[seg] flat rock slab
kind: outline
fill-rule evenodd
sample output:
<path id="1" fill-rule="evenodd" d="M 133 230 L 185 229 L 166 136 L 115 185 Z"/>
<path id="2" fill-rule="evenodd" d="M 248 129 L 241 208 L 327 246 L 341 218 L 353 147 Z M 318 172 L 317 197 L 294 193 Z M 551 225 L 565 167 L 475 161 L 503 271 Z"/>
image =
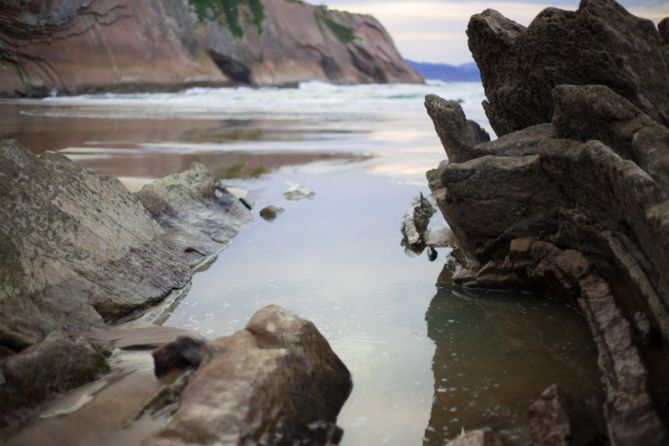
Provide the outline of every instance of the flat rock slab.
<path id="1" fill-rule="evenodd" d="M 114 327 L 108 328 L 110 329 L 76 333 L 94 344 L 109 344 L 112 348 L 125 349 L 154 349 L 172 341 L 181 336 L 199 337 L 194 333 L 186 330 L 170 327 L 153 325 L 151 326 L 134 328 Z"/>
<path id="2" fill-rule="evenodd" d="M 115 178 L 94 175 L 65 157 L 52 153 L 35 156 L 14 141 L 2 141 L 0 147 L 0 246 L 0 344 L 16 351 L 38 341 L 53 330 L 85 330 L 98 327 L 157 301 L 174 289 L 184 287 L 190 280 L 191 272 L 183 256 L 168 241 L 163 230 L 148 213 L 138 198 L 132 194 Z"/>
<path id="3" fill-rule="evenodd" d="M 188 257 L 190 266 L 194 266 L 207 258 L 220 252 L 238 232 L 252 221 L 252 215 L 239 199 L 225 189 L 219 180 L 209 173 L 202 165 L 195 163 L 189 170 L 168 176 L 145 186 L 137 195 L 140 200 L 152 216 L 165 231 L 173 244 Z"/>

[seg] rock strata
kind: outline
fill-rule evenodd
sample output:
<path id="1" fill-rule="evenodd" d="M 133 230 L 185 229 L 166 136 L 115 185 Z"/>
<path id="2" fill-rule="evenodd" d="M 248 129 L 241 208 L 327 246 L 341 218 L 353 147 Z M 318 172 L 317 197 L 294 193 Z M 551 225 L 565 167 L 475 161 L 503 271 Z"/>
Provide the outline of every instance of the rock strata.
<path id="1" fill-rule="evenodd" d="M 195 163 L 189 170 L 168 176 L 147 185 L 137 193 L 137 197 L 152 216 L 164 230 L 171 243 L 188 257 L 189 265 L 195 266 L 206 258 L 215 255 L 227 246 L 230 240 L 245 226 L 251 222 L 252 216 L 248 209 L 233 195 L 224 188 L 219 180 L 209 173 L 202 165 Z"/>
<path id="2" fill-rule="evenodd" d="M 470 47 L 481 69 L 487 98 L 486 113 L 500 138 L 490 142 L 472 140 L 472 130 L 455 102 L 439 108 L 437 99 L 429 98 L 425 103 L 450 159 L 428 173 L 429 185 L 464 254 L 464 267 L 453 276 L 455 281 L 467 286 L 539 289 L 579 309 L 587 319 L 600 352 L 599 362 L 607 397 L 604 409 L 611 444 L 664 444 L 667 440 L 666 407 L 661 389 L 667 385 L 663 369 L 669 359 L 669 277 L 665 274 L 669 267 L 669 148 L 667 71 L 659 32 L 651 22 L 636 18 L 612 0 L 586 0 L 575 13 L 550 8 L 542 12 L 527 29 L 490 10 L 473 17 L 468 30 Z"/>
<path id="3" fill-rule="evenodd" d="M 182 255 L 170 243 L 161 227 L 153 220 L 140 201 L 115 178 L 96 176 L 65 157 L 48 152 L 38 157 L 11 140 L 0 143 L 0 219 L 3 223 L 0 229 L 0 244 L 3 248 L 0 263 L 0 345 L 17 352 L 38 341 L 54 330 L 85 330 L 111 322 L 135 310 L 160 300 L 172 290 L 186 286 L 192 275 Z"/>
<path id="4" fill-rule="evenodd" d="M 171 90 L 197 85 L 212 86 L 248 84 L 255 85 L 290 85 L 309 80 L 328 81 L 345 84 L 367 82 L 420 82 L 424 81 L 403 59 L 383 26 L 371 16 L 346 13 L 291 0 L 234 1 L 172 0 L 158 2 L 151 0 L 79 0 L 37 1 L 8 0 L 0 3 L 0 96 L 44 96 L 50 94 L 75 94 L 106 91 Z"/>
<path id="5" fill-rule="evenodd" d="M 233 444 L 337 444 L 341 438 L 341 431 L 335 424 L 338 413 L 350 393 L 352 386 L 350 374 L 314 325 L 277 306 L 269 306 L 256 313 L 243 331 L 208 343 L 209 354 L 204 356 L 202 363 L 189 380 L 179 397 L 179 406 L 168 425 L 144 441 L 146 445 Z"/>

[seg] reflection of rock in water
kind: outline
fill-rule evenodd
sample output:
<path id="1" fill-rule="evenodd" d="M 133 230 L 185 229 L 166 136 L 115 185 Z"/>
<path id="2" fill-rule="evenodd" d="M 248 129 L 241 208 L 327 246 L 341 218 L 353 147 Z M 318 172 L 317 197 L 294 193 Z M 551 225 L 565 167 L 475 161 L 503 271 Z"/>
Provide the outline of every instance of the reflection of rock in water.
<path id="1" fill-rule="evenodd" d="M 430 423 L 426 430 L 425 445 L 440 445 L 463 431 L 487 426 L 506 434 L 517 443 L 528 443 L 526 415 L 529 407 L 549 385 L 557 384 L 579 400 L 594 399 L 600 394 L 596 362 L 596 350 L 585 322 L 577 313 L 557 303 L 534 295 L 511 293 L 486 293 L 444 288 L 439 290 L 431 303 L 426 316 L 428 335 L 436 344 L 433 366 L 435 388 Z"/>

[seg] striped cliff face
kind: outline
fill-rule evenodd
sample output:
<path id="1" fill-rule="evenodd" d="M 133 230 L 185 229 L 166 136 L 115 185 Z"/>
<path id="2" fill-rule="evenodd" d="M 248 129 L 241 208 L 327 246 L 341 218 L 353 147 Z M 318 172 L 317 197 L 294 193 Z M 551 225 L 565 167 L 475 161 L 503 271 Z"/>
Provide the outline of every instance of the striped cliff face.
<path id="1" fill-rule="evenodd" d="M 179 0 L 160 2 L 149 0 L 128 1 L 74 0 L 20 2 L 12 0 L 0 6 L 0 96 L 42 96 L 55 93 L 71 94 L 106 91 L 174 90 L 194 85 L 284 85 L 311 80 L 329 81 L 347 84 L 373 82 L 421 82 L 422 78 L 405 63 L 384 27 L 372 17 L 336 11 L 288 0 L 269 0 L 240 2 Z"/>

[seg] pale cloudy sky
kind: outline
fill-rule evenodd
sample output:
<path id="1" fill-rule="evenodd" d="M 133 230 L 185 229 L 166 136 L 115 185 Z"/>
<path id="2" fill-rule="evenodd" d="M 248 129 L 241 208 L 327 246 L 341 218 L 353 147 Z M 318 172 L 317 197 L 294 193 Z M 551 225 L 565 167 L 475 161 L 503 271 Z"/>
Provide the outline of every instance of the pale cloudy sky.
<path id="1" fill-rule="evenodd" d="M 311 3 L 325 3 L 332 8 L 371 14 L 378 18 L 390 32 L 404 57 L 419 61 L 442 62 L 457 64 L 472 61 L 467 45 L 465 31 L 470 16 L 489 8 L 496 9 L 508 17 L 524 25 L 528 25 L 538 12 L 547 7 L 552 6 L 573 10 L 578 8 L 579 0 L 499 0 L 491 2 L 460 0 L 326 0 L 322 2 L 311 0 Z M 669 0 L 618 0 L 621 4 L 636 15 L 652 19 L 656 22 L 669 15 Z"/>

